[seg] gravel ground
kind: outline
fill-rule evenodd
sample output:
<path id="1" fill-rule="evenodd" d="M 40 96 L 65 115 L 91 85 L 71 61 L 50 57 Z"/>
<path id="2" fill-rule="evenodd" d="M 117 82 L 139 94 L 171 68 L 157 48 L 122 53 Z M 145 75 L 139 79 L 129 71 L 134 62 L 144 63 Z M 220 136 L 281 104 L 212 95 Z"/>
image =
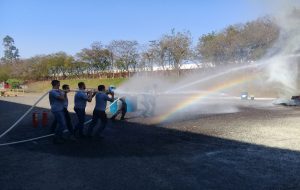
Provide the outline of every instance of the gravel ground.
<path id="1" fill-rule="evenodd" d="M 193 113 L 188 115 L 183 112 L 178 113 L 173 120 L 158 124 L 154 123 L 155 118 L 145 118 L 139 117 L 138 113 L 129 113 L 126 121 L 109 122 L 108 126 L 104 132 L 104 139 L 69 141 L 61 145 L 54 145 L 50 138 L 9 146 L 0 146 L 0 190 L 45 189 L 188 189 L 300 189 L 300 125 L 300 109 L 296 107 L 273 106 L 271 100 L 242 101 L 235 99 L 228 100 L 205 100 L 200 104 L 190 108 Z M 0 134 L 13 124 L 38 98 L 42 94 L 25 94 L 25 97 L 0 97 L 0 117 L 1 121 Z M 1 139 L 0 143 L 35 137 L 49 133 L 49 126 L 33 128 L 31 122 L 31 114 L 29 114 L 18 126 Z M 49 109 L 47 97 L 33 111 L 40 113 Z M 222 107 L 228 107 L 232 111 L 212 112 L 202 112 L 201 107 L 212 107 L 218 110 Z M 91 114 L 94 103 L 90 103 L 86 113 Z M 163 111 L 164 107 L 162 103 L 158 101 L 158 110 Z M 73 124 L 76 120 L 73 114 Z M 51 122 L 51 114 L 48 118 Z"/>

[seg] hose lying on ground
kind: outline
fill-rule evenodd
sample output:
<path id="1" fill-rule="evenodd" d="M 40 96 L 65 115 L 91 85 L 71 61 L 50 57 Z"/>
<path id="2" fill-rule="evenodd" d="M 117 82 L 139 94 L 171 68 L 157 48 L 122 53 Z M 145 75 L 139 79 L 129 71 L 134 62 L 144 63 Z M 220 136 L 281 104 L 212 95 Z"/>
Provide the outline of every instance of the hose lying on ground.
<path id="1" fill-rule="evenodd" d="M 38 99 L 38 100 L 31 108 L 27 110 L 25 114 L 19 118 L 17 122 L 10 127 L 10 128 L 0 135 L 0 139 L 2 137 L 15 127 L 33 108 L 48 94 L 48 92 Z M 20 141 L 16 141 L 5 143 L 0 144 L 0 146 L 5 146 L 10 145 L 23 143 L 28 142 L 45 138 L 53 136 L 55 134 L 47 134 L 49 135 L 45 135 L 33 138 L 21 140 Z M 117 99 L 113 101 L 110 105 L 110 106 L 106 108 L 106 110 L 111 107 L 111 105 L 112 105 L 120 99 L 121 98 L 117 98 Z M 92 121 L 92 118 L 84 123 L 84 125 L 86 125 Z"/>
<path id="2" fill-rule="evenodd" d="M 49 93 L 49 91 L 47 92 L 38 99 L 25 113 L 16 121 L 13 125 L 0 135 L 0 139 L 10 131 L 18 124 L 23 120 L 25 116 L 27 116 L 34 107 Z"/>

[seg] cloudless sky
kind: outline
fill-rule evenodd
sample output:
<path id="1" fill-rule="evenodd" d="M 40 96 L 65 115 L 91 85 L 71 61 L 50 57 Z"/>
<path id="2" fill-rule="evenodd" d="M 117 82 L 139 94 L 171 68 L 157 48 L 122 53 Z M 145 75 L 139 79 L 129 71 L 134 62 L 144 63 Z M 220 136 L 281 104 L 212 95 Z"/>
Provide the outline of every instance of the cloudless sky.
<path id="1" fill-rule="evenodd" d="M 88 48 L 92 42 L 99 41 L 106 45 L 113 40 L 136 40 L 141 44 L 146 44 L 150 41 L 159 39 L 164 34 L 170 33 L 173 28 L 179 32 L 190 31 L 192 35 L 194 44 L 196 44 L 200 36 L 212 31 L 219 31 L 231 24 L 244 23 L 273 12 L 271 6 L 274 1 L 268 0 L 122 0 L 24 0 L 0 0 L 0 37 L 1 41 L 0 52 L 0 57 L 3 57 L 3 49 L 2 40 L 7 34 L 15 39 L 15 45 L 20 51 L 21 58 L 28 58 L 36 55 L 54 53 L 60 51 L 64 51 L 69 54 L 73 55 L 84 48 Z"/>

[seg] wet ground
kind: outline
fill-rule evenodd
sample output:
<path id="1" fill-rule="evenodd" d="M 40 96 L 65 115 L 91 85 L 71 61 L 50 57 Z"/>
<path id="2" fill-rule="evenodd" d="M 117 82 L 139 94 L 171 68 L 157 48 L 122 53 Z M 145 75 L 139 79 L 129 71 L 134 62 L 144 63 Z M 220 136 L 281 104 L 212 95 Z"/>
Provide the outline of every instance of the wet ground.
<path id="1" fill-rule="evenodd" d="M 110 122 L 103 134 L 104 139 L 69 141 L 61 145 L 54 145 L 50 138 L 9 146 L 0 146 L 0 190 L 13 189 L 19 190 L 27 189 L 140 189 L 300 189 L 300 109 L 296 107 L 286 107 L 273 105 L 271 100 L 242 101 L 237 99 L 225 100 L 227 101 L 208 100 L 192 107 L 193 115 L 188 115 L 183 112 L 173 115 L 173 120 L 158 124 L 152 121 L 153 117 L 144 118 L 135 113 L 128 114 L 126 121 Z M 23 97 L 0 97 L 0 134 L 13 124 L 32 105 L 39 95 L 30 94 Z M 35 137 L 49 133 L 50 116 L 48 125 L 44 127 L 32 128 L 31 113 L 20 124 L 0 140 L 0 143 Z M 48 110 L 48 103 L 45 99 L 33 111 L 41 113 Z M 229 111 L 217 112 L 212 110 L 218 110 L 225 107 L 230 107 Z M 74 124 L 77 119 L 72 115 Z M 88 107 L 89 114 L 92 108 Z M 206 108 L 204 112 L 201 106 Z"/>

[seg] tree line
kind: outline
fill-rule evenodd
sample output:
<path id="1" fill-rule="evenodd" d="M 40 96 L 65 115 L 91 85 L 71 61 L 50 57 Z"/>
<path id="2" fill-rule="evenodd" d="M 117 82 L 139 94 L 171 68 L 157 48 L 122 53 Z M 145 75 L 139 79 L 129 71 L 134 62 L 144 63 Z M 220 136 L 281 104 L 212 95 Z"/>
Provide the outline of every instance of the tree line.
<path id="1" fill-rule="evenodd" d="M 189 31 L 177 32 L 174 30 L 167 34 L 162 35 L 159 39 L 150 41 L 148 45 L 141 45 L 137 41 L 121 40 L 114 40 L 105 46 L 100 42 L 93 42 L 90 47 L 83 49 L 74 56 L 66 54 L 65 52 L 59 52 L 47 55 L 39 55 L 26 59 L 20 59 L 19 50 L 15 47 L 13 37 L 7 36 L 3 39 L 4 51 L 4 55 L 1 59 L 0 70 L 0 81 L 5 81 L 11 78 L 16 78 L 24 80 L 42 80 L 56 78 L 64 78 L 101 77 L 106 76 L 115 77 L 119 73 L 127 73 L 143 71 L 153 71 L 155 67 L 159 67 L 163 70 L 174 70 L 179 72 L 183 64 L 194 62 L 201 68 L 232 64 L 245 64 L 260 59 L 274 43 L 279 37 L 279 28 L 275 23 L 273 19 L 269 17 L 264 17 L 244 24 L 232 25 L 227 27 L 221 31 L 208 33 L 199 37 L 196 45 L 193 45 L 192 37 Z"/>

